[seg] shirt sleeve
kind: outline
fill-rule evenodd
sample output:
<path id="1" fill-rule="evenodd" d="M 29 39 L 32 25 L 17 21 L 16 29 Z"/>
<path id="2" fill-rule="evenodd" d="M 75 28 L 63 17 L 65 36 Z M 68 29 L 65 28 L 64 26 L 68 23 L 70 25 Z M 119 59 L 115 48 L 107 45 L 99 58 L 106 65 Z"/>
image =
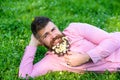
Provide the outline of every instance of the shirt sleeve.
<path id="1" fill-rule="evenodd" d="M 23 77 L 24 78 L 32 72 L 33 68 L 33 64 L 34 56 L 36 51 L 36 47 L 31 46 L 27 46 L 24 53 L 23 57 L 20 64 L 19 71 L 19 77 Z"/>
<path id="2" fill-rule="evenodd" d="M 95 63 L 108 56 L 112 53 L 117 49 L 120 47 L 120 37 L 118 36 L 112 35 L 109 33 L 108 33 L 105 31 L 94 26 L 84 23 L 73 23 L 69 25 L 71 27 L 67 29 L 71 29 L 74 34 L 78 34 L 78 35 L 83 37 L 89 41 L 90 41 L 98 46 L 96 46 L 96 47 L 86 53 L 91 57 L 91 58 L 94 63 Z"/>
<path id="3" fill-rule="evenodd" d="M 34 58 L 36 51 L 37 48 L 32 46 L 27 46 L 24 53 L 23 57 L 20 64 L 19 71 L 19 77 L 26 78 L 27 76 L 34 77 L 39 76 L 45 74 L 49 71 L 52 69 L 50 68 L 53 68 L 49 62 L 51 60 L 50 57 L 51 56 L 46 56 L 41 60 L 37 63 L 33 65 Z"/>

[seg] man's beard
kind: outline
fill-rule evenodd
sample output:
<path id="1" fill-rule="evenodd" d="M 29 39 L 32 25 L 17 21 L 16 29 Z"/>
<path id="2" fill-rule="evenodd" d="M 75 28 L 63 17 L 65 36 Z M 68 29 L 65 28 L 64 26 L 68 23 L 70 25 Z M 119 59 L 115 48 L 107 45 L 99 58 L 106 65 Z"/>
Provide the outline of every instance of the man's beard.
<path id="1" fill-rule="evenodd" d="M 58 43 L 61 43 L 62 41 L 62 37 L 66 36 L 64 34 L 60 35 L 61 34 L 58 35 L 50 41 L 50 45 L 49 46 L 45 44 L 44 45 L 47 49 L 51 51 L 53 46 L 54 46 L 54 42 L 58 39 L 59 39 Z"/>
<path id="2" fill-rule="evenodd" d="M 70 49 L 69 50 L 70 46 L 67 36 L 66 38 L 64 34 L 61 35 L 58 35 L 50 41 L 50 45 L 48 46 L 44 44 L 45 47 L 48 48 L 49 51 L 51 51 L 59 56 L 63 56 L 64 54 L 68 54 L 67 53 Z"/>

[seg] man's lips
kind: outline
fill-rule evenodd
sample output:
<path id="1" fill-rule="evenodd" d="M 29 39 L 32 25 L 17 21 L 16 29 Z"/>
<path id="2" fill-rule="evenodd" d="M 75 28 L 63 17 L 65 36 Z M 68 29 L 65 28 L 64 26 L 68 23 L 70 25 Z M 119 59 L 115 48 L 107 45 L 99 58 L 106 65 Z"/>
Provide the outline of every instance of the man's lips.
<path id="1" fill-rule="evenodd" d="M 59 39 L 56 39 L 53 44 L 54 46 L 58 44 L 56 43 L 60 43 L 61 41 L 60 37 Z"/>

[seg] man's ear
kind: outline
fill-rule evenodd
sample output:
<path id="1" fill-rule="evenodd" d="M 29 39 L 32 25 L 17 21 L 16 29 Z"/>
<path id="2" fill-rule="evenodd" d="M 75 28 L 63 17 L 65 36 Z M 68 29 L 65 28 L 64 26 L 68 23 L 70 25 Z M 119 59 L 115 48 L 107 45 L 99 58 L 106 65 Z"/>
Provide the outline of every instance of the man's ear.
<path id="1" fill-rule="evenodd" d="M 43 43 L 39 41 L 39 45 L 42 46 L 43 44 Z"/>
<path id="2" fill-rule="evenodd" d="M 43 45 L 43 43 L 38 34 L 37 33 L 36 37 L 34 36 L 38 42 L 38 45 L 41 46 Z"/>
<path id="3" fill-rule="evenodd" d="M 41 39 L 40 38 L 39 41 L 39 45 L 41 45 L 42 47 L 43 43 Z"/>

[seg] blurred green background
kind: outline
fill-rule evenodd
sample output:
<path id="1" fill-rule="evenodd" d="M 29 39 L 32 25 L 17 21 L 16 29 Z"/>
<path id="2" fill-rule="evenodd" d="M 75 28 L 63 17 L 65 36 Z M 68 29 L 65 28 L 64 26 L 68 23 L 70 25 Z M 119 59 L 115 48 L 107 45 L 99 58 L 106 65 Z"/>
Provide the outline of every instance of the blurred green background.
<path id="1" fill-rule="evenodd" d="M 19 80 L 18 75 L 18 71 L 20 62 L 24 52 L 25 47 L 29 44 L 30 36 L 31 34 L 30 25 L 35 16 L 45 16 L 51 18 L 54 23 L 59 27 L 61 31 L 65 29 L 65 27 L 67 27 L 69 23 L 74 22 L 82 22 L 91 24 L 104 30 L 109 32 L 120 31 L 120 0 L 0 0 L 0 80 Z M 119 74 L 120 74 L 119 72 L 117 72 L 111 73 L 107 71 L 103 73 L 86 72 L 85 74 L 80 74 L 65 72 L 55 72 L 46 74 L 46 75 L 35 78 L 35 80 L 81 80 L 120 80 Z M 46 50 L 44 47 L 39 47 L 37 51 L 34 63 L 38 61 L 43 57 Z"/>

